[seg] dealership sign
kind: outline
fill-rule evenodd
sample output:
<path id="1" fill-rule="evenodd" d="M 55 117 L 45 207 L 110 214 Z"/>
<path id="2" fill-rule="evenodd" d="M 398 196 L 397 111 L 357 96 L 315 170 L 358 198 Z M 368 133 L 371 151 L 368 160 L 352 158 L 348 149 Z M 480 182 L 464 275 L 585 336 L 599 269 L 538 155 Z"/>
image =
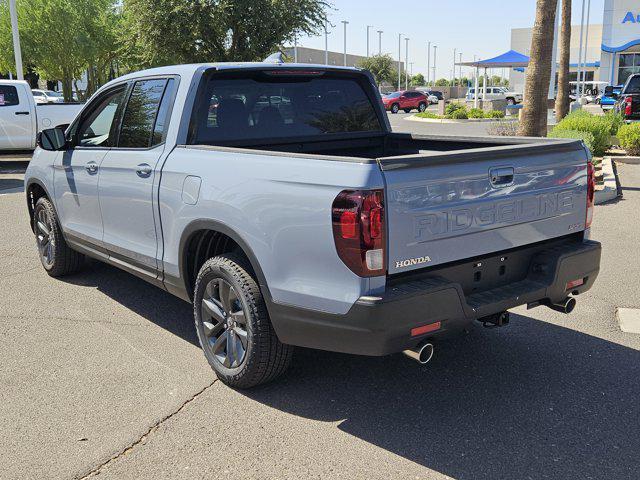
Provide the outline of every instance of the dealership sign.
<path id="1" fill-rule="evenodd" d="M 623 19 L 621 23 L 623 24 L 628 23 L 640 23 L 640 14 L 634 14 L 634 13 L 630 11 L 628 12 L 627 12 Z"/>

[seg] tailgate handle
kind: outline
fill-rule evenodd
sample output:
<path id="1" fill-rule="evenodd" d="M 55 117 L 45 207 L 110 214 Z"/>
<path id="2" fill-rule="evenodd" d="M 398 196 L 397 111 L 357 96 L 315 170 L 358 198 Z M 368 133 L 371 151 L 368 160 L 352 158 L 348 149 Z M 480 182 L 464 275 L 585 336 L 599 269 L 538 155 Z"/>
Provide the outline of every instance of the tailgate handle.
<path id="1" fill-rule="evenodd" d="M 491 184 L 495 187 L 503 187 L 512 185 L 514 178 L 514 167 L 500 167 L 498 168 L 491 168 L 489 171 L 489 177 Z"/>

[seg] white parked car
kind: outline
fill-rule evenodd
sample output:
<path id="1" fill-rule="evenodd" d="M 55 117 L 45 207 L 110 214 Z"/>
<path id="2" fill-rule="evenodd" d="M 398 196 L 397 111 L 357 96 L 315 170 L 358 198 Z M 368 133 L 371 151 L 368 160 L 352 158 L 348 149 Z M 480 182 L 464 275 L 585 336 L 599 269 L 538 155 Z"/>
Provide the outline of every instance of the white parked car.
<path id="1" fill-rule="evenodd" d="M 507 100 L 507 104 L 514 105 L 523 102 L 523 95 L 520 93 L 510 91 L 505 87 L 491 87 L 487 86 L 485 100 Z M 473 100 L 475 96 L 475 88 L 470 88 L 467 93 L 466 100 Z M 479 87 L 479 99 L 483 99 L 483 88 Z"/>
<path id="2" fill-rule="evenodd" d="M 72 121 L 83 106 L 82 104 L 63 104 L 53 103 L 37 104 L 29 86 L 26 81 L 0 79 L 0 150 L 33 150 L 36 145 L 37 133 L 44 129 L 68 124 Z"/>
<path id="3" fill-rule="evenodd" d="M 32 89 L 34 99 L 37 104 L 54 103 L 64 103 L 64 98 L 62 93 L 49 90 Z"/>

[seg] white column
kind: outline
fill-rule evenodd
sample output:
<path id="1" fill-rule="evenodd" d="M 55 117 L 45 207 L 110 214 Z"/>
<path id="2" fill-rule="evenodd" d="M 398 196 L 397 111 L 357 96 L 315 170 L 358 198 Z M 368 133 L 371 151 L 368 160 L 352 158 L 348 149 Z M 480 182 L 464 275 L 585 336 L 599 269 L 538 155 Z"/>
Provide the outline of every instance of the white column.
<path id="1" fill-rule="evenodd" d="M 474 82 L 474 108 L 478 108 L 479 87 L 479 69 L 476 65 L 476 68 Z"/>
<path id="2" fill-rule="evenodd" d="M 398 69 L 397 67 L 398 73 L 398 92 L 401 88 L 401 39 L 402 35 L 400 32 L 398 35 Z"/>
<path id="3" fill-rule="evenodd" d="M 435 88 L 436 78 L 436 71 L 437 51 L 437 45 L 434 45 L 433 50 L 433 85 Z"/>
<path id="4" fill-rule="evenodd" d="M 579 51 L 578 62 L 576 90 L 576 99 L 579 100 L 579 94 L 580 94 L 579 90 L 580 86 L 581 64 L 583 47 L 584 25 L 585 4 L 585 0 L 582 0 L 581 22 L 579 42 Z"/>
<path id="5" fill-rule="evenodd" d="M 426 72 L 427 74 L 426 83 L 428 87 L 430 83 L 431 73 L 430 67 L 431 65 L 431 43 L 429 40 L 428 44 L 427 59 L 427 70 Z"/>
<path id="6" fill-rule="evenodd" d="M 297 39 L 297 35 L 295 35 L 294 38 L 294 63 L 298 63 L 298 56 Z"/>
<path id="7" fill-rule="evenodd" d="M 483 102 L 486 101 L 486 92 L 488 80 L 487 75 L 487 68 L 484 68 L 483 85 L 483 94 L 482 98 Z"/>
<path id="8" fill-rule="evenodd" d="M 405 38 L 405 90 L 408 90 L 409 75 L 408 70 L 408 50 L 409 38 Z"/>
<path id="9" fill-rule="evenodd" d="M 368 25 L 366 27 L 366 53 L 367 59 L 370 55 L 369 40 L 370 39 L 369 30 L 372 26 Z"/>
<path id="10" fill-rule="evenodd" d="M 325 65 L 328 65 L 328 37 L 327 24 L 327 20 L 325 20 L 324 28 L 325 44 Z"/>
<path id="11" fill-rule="evenodd" d="M 587 54 L 588 50 L 589 32 L 590 10 L 591 0 L 588 0 L 587 5 L 587 17 L 585 29 L 585 38 L 583 65 L 582 72 L 583 70 L 583 77 L 581 85 L 581 94 L 583 94 L 585 89 L 586 74 Z"/>
<path id="12" fill-rule="evenodd" d="M 17 12 L 16 5 L 16 0 L 9 0 L 11 22 L 13 42 L 14 51 L 14 55 L 16 66 L 17 80 L 24 80 L 21 50 L 18 26 Z"/>
<path id="13" fill-rule="evenodd" d="M 378 30 L 380 31 L 377 31 L 378 35 L 379 50 L 378 55 L 382 55 L 382 45 L 381 47 L 382 42 L 381 40 L 383 31 L 382 30 Z"/>

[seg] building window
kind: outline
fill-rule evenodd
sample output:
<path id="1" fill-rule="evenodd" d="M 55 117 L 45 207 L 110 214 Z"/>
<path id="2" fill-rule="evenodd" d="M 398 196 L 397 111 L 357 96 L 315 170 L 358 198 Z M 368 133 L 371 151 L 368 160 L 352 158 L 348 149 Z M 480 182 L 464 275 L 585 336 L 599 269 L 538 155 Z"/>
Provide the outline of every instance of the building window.
<path id="1" fill-rule="evenodd" d="M 632 54 L 620 54 L 619 59 L 618 80 L 618 84 L 624 84 L 630 75 L 637 73 L 640 73 L 640 54 Z"/>

